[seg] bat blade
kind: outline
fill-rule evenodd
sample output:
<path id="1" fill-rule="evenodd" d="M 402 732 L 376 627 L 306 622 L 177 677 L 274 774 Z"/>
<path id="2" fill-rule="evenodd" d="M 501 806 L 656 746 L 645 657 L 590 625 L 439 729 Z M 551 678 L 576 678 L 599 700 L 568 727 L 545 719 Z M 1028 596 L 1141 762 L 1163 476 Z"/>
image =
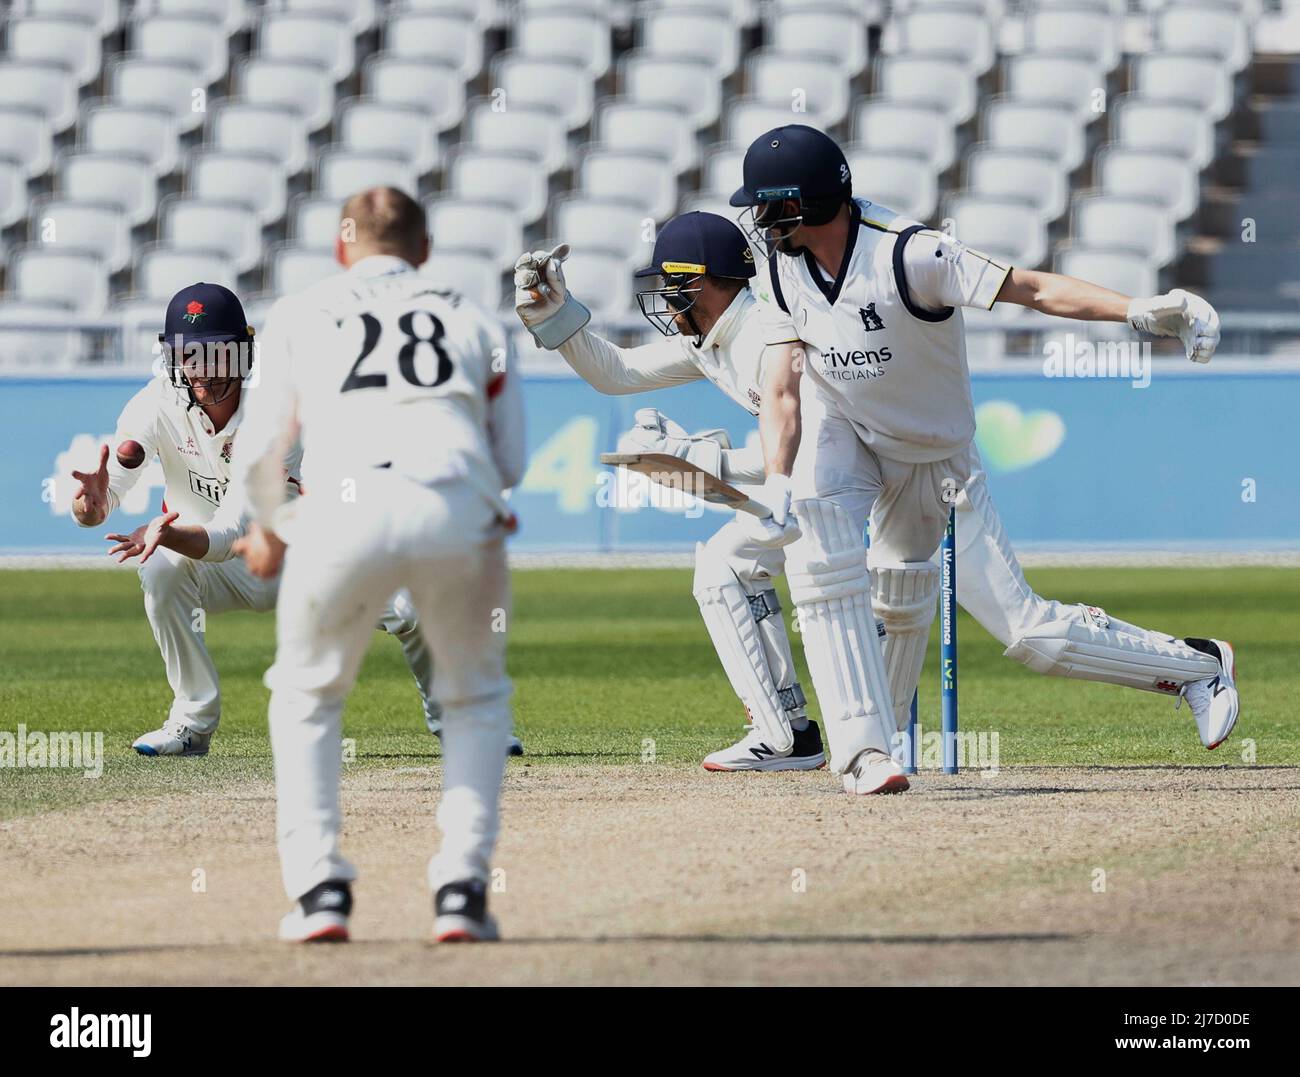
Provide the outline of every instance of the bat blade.
<path id="1" fill-rule="evenodd" d="M 719 505 L 760 517 L 771 515 L 771 510 L 728 483 L 693 464 L 669 454 L 659 453 L 603 453 L 600 458 L 602 464 L 620 467 L 645 476 L 656 484 L 688 494 L 709 503 Z"/>

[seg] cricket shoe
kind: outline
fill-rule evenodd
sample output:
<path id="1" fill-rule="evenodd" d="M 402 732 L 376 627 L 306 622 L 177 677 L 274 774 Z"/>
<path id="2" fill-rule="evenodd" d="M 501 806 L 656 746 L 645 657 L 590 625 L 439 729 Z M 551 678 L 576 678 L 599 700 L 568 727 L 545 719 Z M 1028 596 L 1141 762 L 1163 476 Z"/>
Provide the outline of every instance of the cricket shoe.
<path id="1" fill-rule="evenodd" d="M 876 749 L 867 749 L 860 753 L 842 776 L 843 788 L 848 794 L 861 795 L 896 793 L 906 791 L 910 786 L 901 766 L 889 755 Z"/>
<path id="2" fill-rule="evenodd" d="M 345 881 L 329 880 L 318 885 L 299 898 L 291 912 L 282 918 L 279 929 L 280 940 L 294 942 L 345 942 L 349 940 L 348 920 L 352 907 L 352 897 L 349 883 Z"/>
<path id="3" fill-rule="evenodd" d="M 805 729 L 793 731 L 793 746 L 785 753 L 779 753 L 766 742 L 752 724 L 746 726 L 748 733 L 740 742 L 708 755 L 703 762 L 704 769 L 711 771 L 753 771 L 814 770 L 826 766 L 826 758 L 818 725 L 815 721 L 809 720 Z"/>
<path id="4" fill-rule="evenodd" d="M 178 720 L 168 718 L 161 729 L 145 734 L 132 743 L 132 748 L 142 755 L 153 757 L 158 756 L 204 756 L 208 754 L 212 734 L 196 732 Z"/>
<path id="5" fill-rule="evenodd" d="M 434 938 L 440 942 L 461 942 L 496 941 L 499 937 L 498 925 L 487 909 L 487 886 L 482 880 L 472 879 L 445 884 L 438 889 L 434 903 L 435 911 Z"/>
<path id="6" fill-rule="evenodd" d="M 1201 740 L 1207 749 L 1213 750 L 1229 737 L 1238 719 L 1240 707 L 1239 696 L 1235 684 L 1235 656 L 1231 646 L 1227 641 L 1199 638 L 1187 638 L 1182 641 L 1194 649 L 1210 655 L 1219 662 L 1220 672 L 1212 677 L 1185 683 L 1182 687 L 1177 707 L 1180 708 L 1183 700 L 1187 700 L 1197 724 Z"/>

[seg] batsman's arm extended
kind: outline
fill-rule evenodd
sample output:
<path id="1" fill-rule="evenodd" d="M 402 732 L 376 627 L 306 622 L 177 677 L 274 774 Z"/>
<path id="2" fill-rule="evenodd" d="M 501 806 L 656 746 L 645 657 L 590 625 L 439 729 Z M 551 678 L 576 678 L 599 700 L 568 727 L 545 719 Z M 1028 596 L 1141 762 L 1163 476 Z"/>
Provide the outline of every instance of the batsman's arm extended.
<path id="1" fill-rule="evenodd" d="M 764 358 L 764 371 L 759 420 L 759 428 L 767 474 L 790 476 L 801 438 L 800 401 L 800 380 L 803 367 L 804 345 L 796 341 L 767 346 Z"/>
<path id="2" fill-rule="evenodd" d="M 1053 273 L 1012 268 L 997 295 L 996 301 L 1015 304 L 1050 315 L 1081 320 L 1126 322 L 1130 297 L 1083 280 Z"/>

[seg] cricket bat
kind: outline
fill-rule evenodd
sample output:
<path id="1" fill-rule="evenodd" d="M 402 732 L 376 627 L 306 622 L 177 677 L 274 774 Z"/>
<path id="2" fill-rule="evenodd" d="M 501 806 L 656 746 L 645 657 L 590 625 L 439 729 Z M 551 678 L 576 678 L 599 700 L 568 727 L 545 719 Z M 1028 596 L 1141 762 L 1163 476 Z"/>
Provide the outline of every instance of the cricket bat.
<path id="1" fill-rule="evenodd" d="M 770 509 L 714 475 L 683 459 L 664 453 L 604 453 L 599 457 L 602 464 L 621 467 L 645 476 L 657 484 L 689 494 L 709 503 L 721 505 L 759 517 L 771 516 Z"/>

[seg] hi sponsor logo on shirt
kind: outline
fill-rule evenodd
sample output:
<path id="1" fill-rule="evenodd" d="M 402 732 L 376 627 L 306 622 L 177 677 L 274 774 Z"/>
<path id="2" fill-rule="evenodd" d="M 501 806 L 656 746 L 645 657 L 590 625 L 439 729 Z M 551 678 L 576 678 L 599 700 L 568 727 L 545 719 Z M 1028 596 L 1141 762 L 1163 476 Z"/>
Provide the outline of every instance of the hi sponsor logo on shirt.
<path id="1" fill-rule="evenodd" d="M 1102 378 L 1130 380 L 1132 388 L 1143 389 L 1149 386 L 1151 379 L 1151 343 L 1141 341 L 1093 341 L 1067 333 L 1048 339 L 1044 345 L 1043 375 L 1049 378 Z"/>
<path id="2" fill-rule="evenodd" d="M 56 1013 L 51 1018 L 50 1046 L 56 1048 L 105 1048 L 130 1049 L 134 1057 L 148 1057 L 151 1052 L 151 1014 L 84 1014 L 76 1007 L 72 1007 L 69 1013 Z"/>

